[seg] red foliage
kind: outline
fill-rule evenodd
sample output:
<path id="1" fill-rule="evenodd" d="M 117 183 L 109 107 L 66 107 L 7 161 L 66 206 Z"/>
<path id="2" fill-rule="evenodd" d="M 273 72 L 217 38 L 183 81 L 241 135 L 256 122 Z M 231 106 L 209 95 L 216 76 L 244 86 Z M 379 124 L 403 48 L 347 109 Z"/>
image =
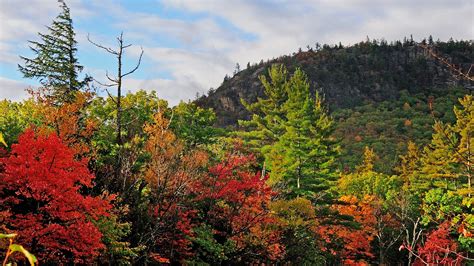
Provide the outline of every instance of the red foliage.
<path id="1" fill-rule="evenodd" d="M 9 215 L 4 220 L 10 230 L 15 231 L 19 236 L 17 241 L 24 245 L 37 256 L 43 262 L 84 263 L 91 262 L 98 253 L 104 246 L 101 242 L 101 234 L 98 229 L 91 221 L 105 215 L 110 208 L 109 199 L 104 199 L 81 195 L 81 189 L 91 187 L 94 176 L 88 171 L 86 159 L 79 161 L 74 159 L 75 153 L 62 142 L 55 134 L 47 135 L 36 134 L 33 130 L 29 129 L 20 136 L 17 144 L 12 145 L 12 149 L 9 157 L 0 158 L 0 163 L 3 167 L 0 173 L 0 201 L 1 209 L 9 211 Z"/>
<path id="2" fill-rule="evenodd" d="M 457 244 L 450 236 L 450 222 L 444 222 L 435 230 L 428 234 L 426 241 L 424 245 L 418 248 L 418 255 L 419 257 L 417 261 L 415 261 L 415 265 L 425 265 L 426 263 L 430 265 L 461 265 L 463 260 L 462 254 L 457 250 Z"/>
<path id="3" fill-rule="evenodd" d="M 197 201 L 201 201 L 209 206 L 205 221 L 215 229 L 215 233 L 225 239 L 232 239 L 243 256 L 248 248 L 253 247 L 253 252 L 259 252 L 258 256 L 265 257 L 272 260 L 279 258 L 284 253 L 284 249 L 279 243 L 280 233 L 270 227 L 275 221 L 268 211 L 268 205 L 274 192 L 266 183 L 268 176 L 263 176 L 259 173 L 252 173 L 249 168 L 255 161 L 253 156 L 229 156 L 227 160 L 210 168 L 208 176 L 198 181 L 193 188 Z M 233 259 L 245 260 L 246 258 L 239 257 Z"/>

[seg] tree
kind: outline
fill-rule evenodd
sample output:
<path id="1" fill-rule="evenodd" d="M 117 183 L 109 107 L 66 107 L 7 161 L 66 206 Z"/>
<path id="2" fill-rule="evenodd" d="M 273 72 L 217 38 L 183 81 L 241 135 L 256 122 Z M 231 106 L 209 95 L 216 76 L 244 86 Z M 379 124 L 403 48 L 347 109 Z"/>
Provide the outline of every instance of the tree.
<path id="1" fill-rule="evenodd" d="M 145 149 L 148 153 L 150 158 L 144 168 L 143 177 L 149 192 L 149 208 L 151 212 L 142 215 L 137 223 L 143 227 L 142 235 L 135 236 L 141 240 L 140 244 L 151 246 L 148 251 L 174 262 L 178 262 L 189 257 L 191 253 L 191 246 L 192 228 L 191 221 L 196 211 L 192 208 L 187 208 L 190 195 L 193 191 L 193 186 L 202 175 L 202 169 L 208 161 L 207 154 L 199 150 L 186 150 L 183 141 L 179 140 L 170 128 L 170 121 L 165 117 L 163 111 L 155 114 L 153 123 L 146 124 L 144 130 L 148 135 L 148 139 L 145 144 Z M 149 221 L 143 218 L 148 215 L 152 217 Z"/>
<path id="2" fill-rule="evenodd" d="M 291 78 L 287 81 L 287 72 L 283 65 L 274 65 L 269 69 L 270 82 L 264 77 L 260 77 L 265 90 L 266 99 L 260 99 L 254 104 L 243 103 L 253 114 L 252 120 L 238 122 L 249 131 L 237 134 L 243 137 L 246 142 L 260 152 L 265 158 L 265 165 L 271 172 L 270 183 L 279 184 L 286 187 L 286 193 L 294 195 L 302 195 L 314 197 L 316 193 L 326 190 L 331 180 L 335 178 L 331 171 L 338 148 L 330 136 L 333 130 L 333 124 L 331 119 L 327 114 L 318 93 L 313 97 L 310 93 L 308 81 L 306 75 L 298 68 Z"/>
<path id="3" fill-rule="evenodd" d="M 395 169 L 399 174 L 399 176 L 403 179 L 405 187 L 410 188 L 413 182 L 417 182 L 413 178 L 415 172 L 420 170 L 420 152 L 418 148 L 414 142 L 409 141 L 407 145 L 407 151 L 405 155 L 399 156 L 400 160 L 399 165 Z"/>
<path id="4" fill-rule="evenodd" d="M 282 199 L 270 202 L 270 209 L 272 213 L 276 218 L 276 225 L 281 233 L 281 242 L 285 249 L 283 261 L 298 264 L 312 264 L 316 265 L 323 264 L 324 260 L 324 254 L 327 250 L 318 242 L 322 239 L 324 242 L 324 237 L 320 237 L 318 230 L 320 227 L 316 218 L 316 212 L 310 200 L 302 197 L 298 197 L 293 199 L 287 200 Z"/>
<path id="5" fill-rule="evenodd" d="M 356 262 L 370 261 L 375 257 L 371 248 L 372 241 L 377 237 L 377 223 L 376 202 L 379 200 L 373 196 L 366 195 L 363 199 L 358 199 L 354 196 L 343 196 L 339 198 L 339 203 L 332 206 L 339 214 L 353 217 L 353 223 L 339 224 L 323 224 L 319 226 L 318 231 L 324 241 L 325 246 L 334 254 L 345 264 L 350 264 Z M 339 240 L 341 245 L 336 245 Z"/>
<path id="6" fill-rule="evenodd" d="M 122 79 L 127 76 L 135 72 L 139 68 L 143 54 L 143 50 L 141 47 L 141 52 L 137 63 L 134 68 L 127 72 L 123 71 L 123 57 L 125 50 L 131 46 L 131 44 L 124 44 L 123 35 L 123 31 L 117 38 L 118 45 L 118 49 L 115 50 L 96 43 L 91 40 L 88 35 L 88 40 L 95 46 L 104 50 L 110 54 L 116 56 L 117 60 L 117 77 L 110 77 L 107 71 L 106 76 L 108 83 L 103 83 L 96 80 L 100 85 L 107 87 L 117 87 L 117 96 L 115 97 L 112 96 L 106 88 L 106 90 L 109 96 L 116 105 L 116 142 L 120 147 L 123 145 L 122 132 L 122 115 L 123 111 L 121 102 L 122 100 Z M 115 177 L 117 180 L 121 180 L 122 162 L 123 158 L 122 151 L 117 152 L 117 157 L 115 169 Z"/>
<path id="7" fill-rule="evenodd" d="M 374 171 L 373 167 L 375 163 L 376 155 L 374 151 L 371 148 L 365 147 L 363 162 L 357 167 L 357 171 L 354 173 L 343 174 L 338 181 L 338 191 L 344 195 L 354 195 L 361 199 L 366 195 L 372 195 L 384 199 L 389 191 L 394 191 L 400 188 L 400 180 L 395 176 L 389 176 L 385 174 Z"/>
<path id="8" fill-rule="evenodd" d="M 76 57 L 77 47 L 77 42 L 75 39 L 75 35 L 69 7 L 62 1 L 60 1 L 62 11 L 48 28 L 49 32 L 48 34 L 39 33 L 41 40 L 40 42 L 33 41 L 29 41 L 31 45 L 30 48 L 35 54 L 36 58 L 29 58 L 20 56 L 24 61 L 24 65 L 18 65 L 19 69 L 26 78 L 34 78 L 39 79 L 43 86 L 50 90 L 50 96 L 58 103 L 66 102 L 72 100 L 74 95 L 72 93 L 79 90 L 85 86 L 92 79 L 87 76 L 82 81 L 78 77 L 83 68 L 79 63 Z"/>
<path id="9" fill-rule="evenodd" d="M 215 113 L 210 109 L 205 109 L 198 106 L 194 103 L 189 103 L 181 102 L 172 109 L 170 117 L 171 122 L 170 127 L 177 136 L 187 144 L 190 148 L 201 147 L 205 147 L 215 142 L 218 133 L 218 129 L 212 126 L 216 119 Z"/>
<path id="10" fill-rule="evenodd" d="M 459 181 L 466 180 L 467 185 L 467 189 L 460 191 L 464 194 L 471 195 L 472 191 L 472 181 L 473 175 L 472 171 L 474 148 L 474 110 L 474 104 L 472 95 L 467 95 L 459 100 L 462 108 L 454 107 L 454 111 L 456 118 L 456 124 L 447 124 L 437 121 L 433 127 L 435 132 L 433 134 L 431 143 L 425 148 L 422 160 L 423 164 L 423 173 L 425 174 L 435 182 L 444 179 L 446 188 L 457 189 Z M 434 185 L 442 185 L 436 183 Z"/>
<path id="11" fill-rule="evenodd" d="M 92 181 L 94 177 L 87 168 L 87 159 L 78 160 L 74 159 L 74 151 L 69 148 L 54 134 L 37 134 L 31 129 L 29 129 L 18 138 L 18 144 L 12 145 L 11 155 L 0 159 L 1 170 L 0 175 L 0 201 L 2 211 L 8 211 L 5 221 L 10 230 L 18 232 L 18 241 L 38 256 L 39 260 L 45 263 L 54 263 L 59 261 L 67 263 L 91 263 L 105 246 L 101 241 L 102 234 L 93 222 L 103 216 L 107 216 L 111 206 L 109 202 L 113 197 L 104 198 L 88 196 L 81 193 L 84 189 L 92 187 Z"/>
<path id="12" fill-rule="evenodd" d="M 416 258 L 414 265 L 462 265 L 465 258 L 462 253 L 458 251 L 458 246 L 456 242 L 450 237 L 450 229 L 449 222 L 445 222 L 436 229 L 429 233 L 426 240 L 424 244 L 419 246 L 417 252 L 411 249 L 409 250 Z"/>
<path id="13" fill-rule="evenodd" d="M 309 90 L 309 85 L 306 75 L 298 68 L 290 79 L 287 93 L 288 98 L 283 107 L 287 121 L 284 124 L 285 132 L 270 150 L 268 155 L 265 156 L 268 163 L 269 168 L 272 173 L 272 179 L 280 180 L 287 184 L 291 192 L 296 195 L 301 195 L 313 197 L 316 193 L 327 190 L 330 186 L 330 182 L 335 180 L 336 176 L 332 171 L 333 164 L 337 153 L 337 147 L 334 140 L 330 138 L 333 128 L 333 122 L 324 109 L 321 98 L 317 92 L 313 99 Z"/>
<path id="14" fill-rule="evenodd" d="M 284 104 L 288 98 L 287 91 L 287 77 L 288 73 L 286 69 L 283 65 L 274 65 L 268 70 L 269 80 L 264 75 L 258 76 L 263 85 L 266 98 L 259 98 L 255 103 L 249 104 L 245 100 L 241 99 L 243 105 L 253 114 L 251 120 L 247 121 L 239 120 L 239 125 L 248 130 L 244 132 L 237 132 L 248 144 L 261 153 L 276 141 L 284 132 L 284 128 L 283 123 L 286 119 L 284 111 L 282 109 Z"/>
<path id="15" fill-rule="evenodd" d="M 198 181 L 192 186 L 194 196 L 195 206 L 199 206 L 197 215 L 202 226 L 197 231 L 198 235 L 193 240 L 197 249 L 197 254 L 205 254 L 209 248 L 208 244 L 212 244 L 212 250 L 222 250 L 221 256 L 197 258 L 208 263 L 218 263 L 241 262 L 245 264 L 260 263 L 277 260 L 283 255 L 283 250 L 279 242 L 279 232 L 272 226 L 275 222 L 268 208 L 274 192 L 266 183 L 268 176 L 262 176 L 261 173 L 252 171 L 255 160 L 253 156 L 241 156 L 229 155 L 224 161 L 210 167 L 206 176 Z M 205 228 L 207 233 L 203 234 Z"/>

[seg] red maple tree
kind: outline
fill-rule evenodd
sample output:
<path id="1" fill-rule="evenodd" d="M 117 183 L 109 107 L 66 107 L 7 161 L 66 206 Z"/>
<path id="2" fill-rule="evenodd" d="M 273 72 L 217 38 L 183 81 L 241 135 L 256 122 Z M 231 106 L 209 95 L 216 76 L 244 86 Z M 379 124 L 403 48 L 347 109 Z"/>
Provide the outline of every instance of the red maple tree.
<path id="1" fill-rule="evenodd" d="M 419 246 L 417 259 L 413 265 L 462 265 L 464 258 L 461 252 L 458 251 L 458 247 L 456 241 L 451 238 L 450 233 L 450 221 L 442 223 L 436 230 L 429 233 L 427 237 L 426 241 L 423 246 Z"/>
<path id="2" fill-rule="evenodd" d="M 62 261 L 64 263 L 90 263 L 104 246 L 101 241 L 102 235 L 92 221 L 97 219 L 101 216 L 106 215 L 111 206 L 109 202 L 113 197 L 102 198 L 83 195 L 82 191 L 92 186 L 93 175 L 88 171 L 86 159 L 76 161 L 74 151 L 65 145 L 57 135 L 35 133 L 33 129 L 29 129 L 19 136 L 18 143 L 13 145 L 9 155 L 0 158 L 0 210 L 9 214 L 2 218 L 8 228 L 18 234 L 17 241 L 24 245 L 37 256 L 42 263 Z"/>
<path id="3" fill-rule="evenodd" d="M 237 250 L 233 260 L 256 262 L 252 256 L 273 260 L 280 258 L 284 253 L 284 247 L 279 244 L 280 234 L 269 225 L 276 222 L 275 218 L 271 216 L 268 207 L 271 197 L 274 193 L 266 183 L 268 176 L 264 176 L 260 173 L 251 170 L 251 166 L 255 163 L 255 158 L 251 156 L 243 156 L 229 155 L 226 160 L 210 168 L 208 176 L 200 180 L 193 187 L 197 200 L 207 205 L 205 217 L 205 221 L 213 226 L 215 234 L 223 239 L 231 239 L 236 244 Z M 254 253 L 258 249 L 258 254 Z"/>

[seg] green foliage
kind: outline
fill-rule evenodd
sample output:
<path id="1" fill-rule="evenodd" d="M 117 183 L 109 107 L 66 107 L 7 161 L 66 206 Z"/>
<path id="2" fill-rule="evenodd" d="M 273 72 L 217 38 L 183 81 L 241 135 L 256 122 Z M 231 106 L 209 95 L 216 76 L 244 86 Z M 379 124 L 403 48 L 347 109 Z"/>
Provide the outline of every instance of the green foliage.
<path id="1" fill-rule="evenodd" d="M 18 136 L 28 127 L 31 125 L 39 125 L 42 121 L 35 114 L 35 113 L 39 107 L 37 103 L 33 99 L 29 99 L 22 102 L 14 102 L 6 100 L 0 101 L 0 132 L 2 132 L 5 141 L 9 146 L 13 143 L 17 141 Z"/>
<path id="2" fill-rule="evenodd" d="M 372 149 L 366 147 L 365 150 L 363 161 L 357 168 L 358 170 L 354 173 L 343 174 L 338 181 L 337 191 L 342 195 L 354 195 L 361 199 L 366 195 L 374 195 L 385 200 L 388 194 L 401 188 L 402 182 L 398 176 L 392 176 L 382 173 L 374 171 L 373 167 L 376 161 L 376 155 Z"/>
<path id="3" fill-rule="evenodd" d="M 116 126 L 115 119 L 117 110 L 113 98 L 96 98 L 89 107 L 89 114 L 101 125 L 92 138 L 92 144 L 98 156 L 96 162 L 96 167 L 101 168 L 107 165 L 112 165 L 116 162 L 116 158 L 117 153 L 128 153 L 128 156 L 133 156 L 129 154 L 133 148 L 139 153 L 132 155 L 136 157 L 131 166 L 133 172 L 138 171 L 147 159 L 147 154 L 143 152 L 143 146 L 146 140 L 146 135 L 143 130 L 143 125 L 153 122 L 153 115 L 161 110 L 168 110 L 166 101 L 159 99 L 154 91 L 149 93 L 145 91 L 141 90 L 135 93 L 128 93 L 121 99 L 122 109 L 122 138 L 124 143 L 123 147 L 117 144 L 115 138 Z"/>
<path id="4" fill-rule="evenodd" d="M 278 219 L 278 226 L 280 226 L 282 231 L 282 243 L 284 244 L 286 252 L 285 261 L 301 265 L 310 265 L 321 264 L 324 260 L 321 249 L 318 245 L 318 237 L 315 232 L 316 226 L 316 214 L 311 202 L 307 199 L 303 198 L 296 198 L 289 200 L 278 200 L 271 203 L 270 208 L 272 212 Z"/>
<path id="5" fill-rule="evenodd" d="M 128 237 L 131 232 L 131 222 L 120 222 L 117 215 L 112 214 L 107 217 L 101 217 L 98 221 L 94 222 L 102 234 L 102 241 L 106 247 L 106 251 L 101 254 L 102 260 L 109 263 L 114 263 L 114 265 L 132 265 L 134 260 L 136 260 L 143 248 L 144 247 L 130 247 L 130 243 L 123 240 Z"/>
<path id="6" fill-rule="evenodd" d="M 246 140 L 248 144 L 256 149 L 265 149 L 264 146 L 273 144 L 285 132 L 284 125 L 286 118 L 283 106 L 288 98 L 288 86 L 287 77 L 288 73 L 286 69 L 283 65 L 273 65 L 268 71 L 270 81 L 263 75 L 259 76 L 259 78 L 264 87 L 264 91 L 267 98 L 259 98 L 255 103 L 249 104 L 242 99 L 242 103 L 247 109 L 249 111 L 253 113 L 252 119 L 249 121 L 240 120 L 238 125 L 248 129 L 246 132 L 238 132 L 237 135 L 240 136 Z"/>
<path id="7" fill-rule="evenodd" d="M 192 238 L 193 246 L 197 250 L 196 259 L 189 261 L 191 265 L 197 264 L 198 265 L 206 264 L 207 265 L 214 265 L 222 263 L 224 261 L 228 260 L 227 254 L 232 253 L 235 249 L 235 245 L 232 240 L 228 239 L 225 243 L 221 244 L 217 242 L 213 233 L 214 229 L 210 226 L 206 224 L 203 224 L 198 227 L 192 229 L 195 234 Z M 206 262 L 199 260 L 199 258 L 205 258 Z"/>
<path id="8" fill-rule="evenodd" d="M 431 142 L 424 150 L 424 155 L 422 159 L 423 165 L 423 173 L 432 180 L 435 185 L 451 189 L 459 189 L 465 194 L 472 195 L 472 183 L 473 173 L 472 164 L 473 166 L 474 142 L 474 104 L 472 95 L 467 95 L 459 100 L 461 107 L 454 107 L 454 111 L 456 118 L 456 122 L 447 124 L 437 121 L 433 127 L 434 131 Z"/>
<path id="9" fill-rule="evenodd" d="M 379 157 L 374 166 L 374 170 L 388 174 L 393 174 L 400 156 L 406 153 L 409 140 L 420 146 L 427 145 L 431 140 L 434 120 L 432 114 L 437 119 L 446 122 L 455 122 L 455 117 L 452 109 L 458 98 L 463 96 L 466 92 L 464 88 L 455 87 L 448 90 L 450 92 L 433 90 L 434 98 L 424 94 L 412 94 L 407 91 L 402 91 L 400 97 L 396 100 L 389 100 L 378 103 L 369 103 L 350 109 L 335 109 L 332 114 L 336 122 L 335 137 L 341 140 L 342 153 L 338 160 L 340 167 L 347 170 L 355 169 L 366 146 L 372 147 Z M 433 113 L 430 109 L 430 101 L 432 101 Z"/>
<path id="10" fill-rule="evenodd" d="M 194 103 L 190 103 L 181 102 L 172 109 L 172 113 L 170 118 L 171 122 L 170 126 L 173 131 L 180 139 L 184 140 L 187 145 L 191 147 L 203 146 L 205 147 L 214 143 L 220 130 L 212 126 L 217 118 L 211 109 L 204 109 L 198 106 Z"/>
<path id="11" fill-rule="evenodd" d="M 426 225 L 430 223 L 434 223 L 439 224 L 447 220 L 451 220 L 461 213 L 462 213 L 462 209 L 461 205 L 462 201 L 462 197 L 458 195 L 451 191 L 447 191 L 437 188 L 439 189 L 433 189 L 427 192 L 424 198 L 422 207 L 423 211 L 423 217 L 422 222 Z"/>

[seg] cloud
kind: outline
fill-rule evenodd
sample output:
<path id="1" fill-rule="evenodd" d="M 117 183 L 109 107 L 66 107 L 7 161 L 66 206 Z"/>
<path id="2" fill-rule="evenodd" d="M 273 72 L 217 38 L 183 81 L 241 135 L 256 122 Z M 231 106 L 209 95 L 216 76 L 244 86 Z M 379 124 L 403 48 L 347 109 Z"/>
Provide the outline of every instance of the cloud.
<path id="1" fill-rule="evenodd" d="M 28 92 L 27 94 L 26 89 L 30 88 L 31 86 L 25 83 L 14 80 L 8 79 L 9 78 L 0 77 L 0 99 L 6 99 L 14 101 L 20 101 L 25 99 L 29 97 Z"/>
<path id="2" fill-rule="evenodd" d="M 124 30 L 126 40 L 136 45 L 127 50 L 127 62 L 133 65 L 142 45 L 145 51 L 143 63 L 140 69 L 124 82 L 131 89 L 156 89 L 161 96 L 173 102 L 194 98 L 196 92 L 203 93 L 211 87 L 218 87 L 226 74 L 231 74 L 237 61 L 243 66 L 248 62 L 253 63 L 291 53 L 308 45 L 314 47 L 316 42 L 333 44 L 337 43 L 352 44 L 365 40 L 366 36 L 379 39 L 384 38 L 389 41 L 400 39 L 411 34 L 418 40 L 431 34 L 435 38 L 446 40 L 451 37 L 455 39 L 472 39 L 474 18 L 473 2 L 469 0 L 442 1 L 438 0 L 388 0 L 384 1 L 372 0 L 300 0 L 292 1 L 286 0 L 270 1 L 234 0 L 222 1 L 218 0 L 186 1 L 182 0 L 138 1 L 132 4 L 110 0 L 97 1 L 69 0 L 74 19 L 86 28 L 77 28 L 79 47 L 88 58 L 79 58 L 81 63 L 88 62 L 87 69 L 95 69 L 95 73 L 101 73 L 98 69 L 113 70 L 108 55 L 88 44 L 84 37 L 86 32 L 90 32 L 95 41 L 110 46 L 115 46 L 115 33 Z M 56 1 L 35 0 L 26 2 L 18 1 L 3 1 L 0 5 L 0 13 L 3 23 L 0 27 L 0 61 L 12 64 L 17 60 L 17 45 L 26 46 L 26 39 L 31 39 L 59 12 Z"/>

